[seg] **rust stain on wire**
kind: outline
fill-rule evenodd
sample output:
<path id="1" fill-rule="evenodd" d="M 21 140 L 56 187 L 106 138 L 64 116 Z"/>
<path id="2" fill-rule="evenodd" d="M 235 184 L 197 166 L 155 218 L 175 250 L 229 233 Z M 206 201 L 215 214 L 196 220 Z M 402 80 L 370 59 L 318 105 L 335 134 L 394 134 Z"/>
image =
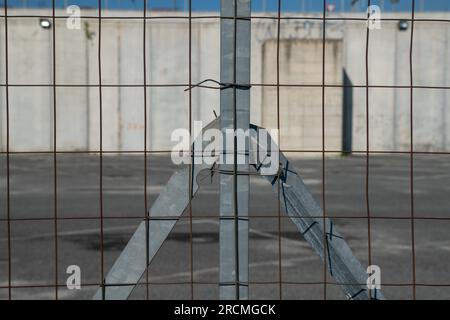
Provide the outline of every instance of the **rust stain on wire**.
<path id="1" fill-rule="evenodd" d="M 370 29 L 367 25 L 366 32 L 365 62 L 365 76 L 366 86 L 365 90 L 366 96 L 365 102 L 366 114 L 366 167 L 365 174 L 366 172 L 365 181 L 365 196 L 366 202 L 367 224 L 368 252 L 368 261 L 369 265 L 372 265 L 371 232 L 371 221 L 370 198 L 369 194 L 370 188 L 370 152 L 369 154 L 370 146 L 370 120 L 369 97 L 369 49 L 370 33 Z M 371 5 L 371 0 L 368 0 L 367 3 L 368 9 Z M 369 297 L 371 298 L 373 293 L 369 289 Z M 370 16 L 369 12 L 367 14 L 367 20 Z"/>
<path id="2" fill-rule="evenodd" d="M 52 33 L 52 82 L 53 104 L 53 188 L 54 195 L 53 197 L 54 215 L 53 219 L 54 237 L 54 262 L 55 300 L 58 300 L 58 240 L 58 215 L 57 200 L 58 196 L 57 191 L 57 124 L 57 106 L 56 89 L 55 85 L 56 81 L 56 35 L 55 12 L 55 0 L 52 0 L 52 26 L 53 24 Z"/>
<path id="3" fill-rule="evenodd" d="M 141 84 L 102 84 L 102 88 L 138 88 L 142 87 L 153 88 L 165 88 L 186 87 L 185 92 L 195 87 L 220 90 L 231 86 L 234 84 L 222 84 L 216 81 L 208 79 L 207 81 L 215 81 L 219 86 L 193 85 L 185 84 L 181 83 L 177 84 L 149 84 L 145 85 Z M 368 86 L 364 84 L 357 85 L 333 84 L 287 84 L 279 83 L 281 84 L 265 83 L 264 84 L 258 83 L 251 83 L 247 84 L 240 84 L 236 86 L 241 89 L 253 87 L 284 87 L 288 88 L 291 87 L 298 88 L 296 87 L 311 88 L 365 88 Z M 40 83 L 42 84 L 13 84 L 9 83 L 7 87 L 42 87 L 73 88 L 96 88 L 100 86 L 96 84 L 49 84 Z M 411 85 L 369 85 L 368 88 L 383 89 L 410 89 Z M 450 86 L 437 86 L 413 85 L 412 89 L 449 90 Z M 6 84 L 0 84 L 0 87 L 6 87 Z"/>
<path id="4" fill-rule="evenodd" d="M 142 221 L 142 216 L 124 216 L 125 212 L 121 212 L 119 213 L 114 213 L 103 218 L 103 220 L 129 220 Z M 81 214 L 76 216 L 62 217 L 58 217 L 57 221 L 63 221 L 80 220 L 93 221 L 97 220 L 100 221 L 100 217 L 90 216 Z M 24 217 L 20 218 L 10 218 L 9 222 L 42 221 L 54 221 L 54 217 Z M 408 213 L 408 216 L 371 216 L 371 220 L 411 220 L 410 213 Z M 344 219 L 365 220 L 367 219 L 367 215 L 362 216 L 354 215 L 327 215 L 327 218 L 334 219 Z M 450 217 L 435 217 L 417 216 L 417 215 L 412 219 L 416 220 L 443 221 L 450 221 Z M 255 215 L 253 214 L 249 217 L 257 219 L 271 219 L 278 218 L 278 214 L 264 215 Z M 217 219 L 217 215 L 205 215 L 201 215 L 191 217 L 194 220 Z M 168 215 L 164 220 L 189 220 L 190 216 L 184 217 L 172 216 Z M 318 219 L 323 218 L 323 215 L 312 215 L 311 218 L 316 218 Z M 281 214 L 281 219 L 290 219 L 290 217 Z M 1 218 L 0 222 L 7 222 L 8 218 Z"/>
<path id="5" fill-rule="evenodd" d="M 321 93 L 322 95 L 321 99 L 322 117 L 322 171 L 322 197 L 323 219 L 323 239 L 324 247 L 323 258 L 323 292 L 324 300 L 328 299 L 327 298 L 327 261 L 328 245 L 326 227 L 326 220 L 327 216 L 326 211 L 325 181 L 326 177 L 325 158 L 325 70 L 326 48 L 326 15 L 327 1 L 323 0 L 322 23 L 322 89 Z"/>
<path id="6" fill-rule="evenodd" d="M 276 99 L 277 103 L 277 127 L 280 138 L 278 144 L 281 149 L 280 120 L 280 46 L 281 24 L 281 0 L 278 0 L 277 17 L 277 48 L 276 75 L 277 81 L 276 85 L 277 95 Z M 277 204 L 278 232 L 278 258 L 279 292 L 279 299 L 282 300 L 282 257 L 281 234 L 281 179 L 278 179 L 277 184 Z"/>
<path id="7" fill-rule="evenodd" d="M 181 16 L 162 15 L 158 16 L 147 16 L 145 20 L 185 20 L 189 19 L 193 20 L 214 19 L 220 19 L 220 15 L 203 15 L 193 16 L 190 18 L 187 16 Z M 305 16 L 297 16 L 294 15 L 290 16 L 280 17 L 281 20 L 311 20 L 322 21 L 323 17 Z M 331 21 L 350 21 L 363 22 L 367 21 L 367 18 L 349 17 L 326 17 L 326 20 Z M 106 16 L 102 17 L 102 20 L 142 20 L 143 18 L 139 16 L 122 16 L 119 15 L 115 16 Z M 241 16 L 237 19 L 266 20 L 279 20 L 276 15 L 269 16 L 253 15 L 248 16 Z M 25 19 L 46 18 L 51 19 L 53 15 L 40 15 L 9 15 L 8 18 L 20 18 Z M 419 22 L 429 22 L 450 23 L 450 19 L 445 19 L 439 18 L 435 19 L 419 18 L 414 18 L 414 21 Z M 80 19 L 86 19 L 97 20 L 97 17 L 92 15 L 80 15 Z M 380 18 L 379 21 L 395 22 L 399 20 L 399 18 Z M 56 15 L 54 19 L 66 19 L 71 18 L 71 16 L 65 15 Z M 409 22 L 413 21 L 413 18 L 404 18 L 400 19 Z M 5 19 L 6 14 L 0 15 L 0 16 L 0 17 Z M 233 19 L 229 18 L 225 17 L 225 19 Z"/>
<path id="8" fill-rule="evenodd" d="M 105 292 L 104 259 L 104 233 L 103 204 L 103 115 L 102 92 L 102 88 L 101 47 L 101 39 L 102 31 L 101 27 L 102 19 L 102 13 L 101 0 L 99 0 L 98 3 L 98 72 L 99 106 L 99 145 L 100 149 L 99 156 L 99 193 L 100 215 L 100 255 L 101 259 L 100 274 L 102 286 L 102 300 L 106 299 L 105 298 Z"/>
<path id="9" fill-rule="evenodd" d="M 405 151 L 383 150 L 370 150 L 368 154 L 390 155 L 388 154 L 407 155 L 413 154 L 416 155 L 450 155 L 450 151 Z M 172 150 L 148 150 L 145 152 L 141 150 L 103 150 L 101 153 L 112 155 L 140 155 L 145 153 L 150 154 L 171 154 Z M 287 153 L 320 153 L 324 152 L 330 154 L 338 154 L 342 153 L 342 150 L 335 150 L 331 149 L 327 150 L 317 149 L 280 149 L 280 152 Z M 0 154 L 24 155 L 28 155 L 32 154 L 37 155 L 42 155 L 53 154 L 53 151 L 41 151 L 35 150 L 33 151 L 8 151 L 10 152 L 2 151 Z M 79 150 L 65 151 L 61 150 L 56 152 L 56 154 L 68 154 L 91 155 L 101 154 L 99 150 Z M 352 150 L 352 154 L 362 154 L 366 155 L 367 150 Z"/>
<path id="10" fill-rule="evenodd" d="M 11 292 L 12 290 L 12 269 L 11 246 L 11 221 L 10 200 L 11 196 L 10 191 L 10 137 L 9 100 L 9 88 L 8 84 L 9 80 L 8 41 L 8 0 L 4 0 L 5 24 L 5 86 L 5 97 L 6 119 L 6 176 L 7 194 L 6 198 L 7 210 L 7 243 L 8 277 L 8 299 L 11 300 L 12 298 Z"/>
<path id="11" fill-rule="evenodd" d="M 23 289 L 44 288 L 55 288 L 54 284 L 28 284 L 26 285 L 13 285 L 11 288 Z M 147 284 L 156 286 L 177 285 L 187 285 L 191 284 L 191 281 L 167 281 L 161 282 L 150 282 Z M 283 284 L 290 285 L 322 285 L 324 281 L 283 281 Z M 416 287 L 445 288 L 450 287 L 450 283 L 434 284 L 436 283 L 416 283 Z M 277 285 L 279 281 L 249 281 L 248 285 Z M 410 287 L 411 283 L 401 283 L 389 282 L 382 285 L 388 287 Z M 143 286 L 147 283 L 119 283 L 121 284 L 105 285 L 105 287 L 114 286 L 114 287 L 121 286 Z M 327 280 L 326 284 L 331 286 L 348 285 L 365 285 L 361 283 L 338 283 Z M 194 285 L 217 285 L 217 282 L 207 281 L 194 281 Z M 95 283 L 89 282 L 87 283 L 83 283 L 83 287 L 98 287 L 104 284 L 102 283 Z M 57 288 L 66 288 L 66 284 L 59 284 Z M 8 286 L 0 286 L 0 289 L 5 289 L 9 288 Z"/>
<path id="12" fill-rule="evenodd" d="M 146 48 L 147 8 L 147 1 L 151 0 L 144 0 L 143 7 L 143 35 L 143 81 L 144 85 L 143 89 L 144 99 L 144 162 L 144 217 L 145 221 L 146 245 L 145 243 L 146 251 L 146 267 L 145 271 L 146 287 L 146 292 L 145 296 L 146 300 L 149 300 L 149 266 L 150 262 L 149 251 L 149 241 L 150 237 L 149 216 L 148 202 L 147 185 L 148 185 L 147 176 L 148 172 L 147 167 L 147 158 L 148 154 L 147 149 L 148 119 L 147 106 L 147 69 Z"/>
<path id="13" fill-rule="evenodd" d="M 413 92 L 413 48 L 414 30 L 415 12 L 415 0 L 412 0 L 411 21 L 410 49 L 409 55 L 410 87 L 410 191 L 411 213 L 411 237 L 412 259 L 412 287 L 413 299 L 416 300 L 416 270 L 415 247 L 415 234 L 414 205 L 414 143 L 413 128 L 414 130 L 413 121 Z"/>
<path id="14" fill-rule="evenodd" d="M 236 300 L 240 300 L 240 279 L 239 238 L 238 201 L 238 197 L 237 190 L 238 186 L 237 179 L 237 138 L 238 137 L 234 136 L 234 151 L 233 158 L 234 156 L 233 167 L 233 187 L 234 225 L 234 242 L 235 246 L 234 250 L 235 256 L 235 280 L 234 284 L 235 288 L 235 294 Z M 237 20 L 238 11 L 237 7 L 238 5 L 237 0 L 234 0 L 234 11 L 233 20 L 234 26 L 233 33 L 234 31 L 233 44 L 233 83 L 236 84 L 237 82 Z M 237 109 L 236 86 L 233 86 L 233 127 L 235 133 L 237 129 Z"/>
<path id="15" fill-rule="evenodd" d="M 188 185 L 189 195 L 188 211 L 189 219 L 189 249 L 190 291 L 190 296 L 192 301 L 194 298 L 194 277 L 193 268 L 194 270 L 193 261 L 194 260 L 193 253 L 193 236 L 192 209 L 193 187 L 193 165 L 194 161 L 189 164 L 189 187 Z M 189 40 L 188 51 L 188 74 L 189 88 L 193 87 L 192 86 L 192 17 L 192 0 L 189 0 L 188 6 L 188 23 L 189 25 L 188 30 L 189 34 L 188 36 Z M 189 132 L 192 137 L 192 92 L 190 89 L 188 93 L 189 105 L 189 111 L 188 109 L 189 117 Z M 194 151 L 193 153 L 191 149 L 193 144 L 189 144 L 192 157 L 191 159 L 194 160 Z"/>

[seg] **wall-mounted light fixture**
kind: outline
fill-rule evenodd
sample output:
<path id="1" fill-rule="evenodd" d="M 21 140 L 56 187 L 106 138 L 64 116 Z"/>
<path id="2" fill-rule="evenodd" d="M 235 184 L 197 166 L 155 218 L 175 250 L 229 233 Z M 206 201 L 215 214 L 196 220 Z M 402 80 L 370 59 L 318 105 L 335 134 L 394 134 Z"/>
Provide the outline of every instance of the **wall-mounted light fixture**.
<path id="1" fill-rule="evenodd" d="M 51 21 L 47 19 L 40 19 L 39 22 L 40 26 L 44 29 L 50 29 L 52 24 L 51 25 Z"/>
<path id="2" fill-rule="evenodd" d="M 400 31 L 404 31 L 408 30 L 409 26 L 409 25 L 408 21 L 404 20 L 400 20 L 398 23 L 398 28 Z"/>

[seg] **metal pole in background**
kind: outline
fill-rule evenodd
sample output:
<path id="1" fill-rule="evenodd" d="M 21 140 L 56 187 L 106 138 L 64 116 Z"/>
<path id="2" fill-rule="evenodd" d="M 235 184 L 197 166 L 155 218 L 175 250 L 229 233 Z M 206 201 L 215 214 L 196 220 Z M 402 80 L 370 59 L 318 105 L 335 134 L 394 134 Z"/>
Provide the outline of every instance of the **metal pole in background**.
<path id="1" fill-rule="evenodd" d="M 220 92 L 220 126 L 225 138 L 223 152 L 224 164 L 220 166 L 223 171 L 220 178 L 220 299 L 248 299 L 248 213 L 249 191 L 249 176 L 238 174 L 249 170 L 248 159 L 248 146 L 243 150 L 237 150 L 236 130 L 241 129 L 245 131 L 249 129 L 250 112 L 250 91 L 244 87 L 250 83 L 250 28 L 251 0 L 221 0 L 221 83 L 230 84 Z M 246 164 L 237 164 L 237 154 L 245 152 Z M 231 148 L 226 142 L 232 129 L 234 144 Z M 232 153 L 234 160 L 231 164 L 227 160 Z M 237 86 L 238 83 L 244 86 Z"/>

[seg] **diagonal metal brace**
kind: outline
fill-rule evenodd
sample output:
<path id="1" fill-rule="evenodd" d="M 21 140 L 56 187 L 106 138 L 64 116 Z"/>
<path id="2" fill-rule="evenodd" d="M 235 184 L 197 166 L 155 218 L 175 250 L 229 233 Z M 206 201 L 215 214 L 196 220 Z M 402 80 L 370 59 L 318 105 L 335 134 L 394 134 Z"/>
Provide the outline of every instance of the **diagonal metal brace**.
<path id="1" fill-rule="evenodd" d="M 323 219 L 323 210 L 316 202 L 299 175 L 298 170 L 294 168 L 287 158 L 280 151 L 279 156 L 280 167 L 277 174 L 264 176 L 272 185 L 274 190 L 278 191 L 278 183 L 280 183 L 280 187 L 282 206 L 305 239 L 312 247 L 316 253 L 322 260 L 326 259 L 328 271 L 334 279 L 342 288 L 347 297 L 351 299 L 359 300 L 376 298 L 377 299 L 384 299 L 383 295 L 378 291 L 370 293 L 366 285 L 368 275 L 343 238 L 338 232 L 330 219 L 327 218 Z M 257 141 L 257 131 L 266 129 L 251 125 L 252 136 L 252 140 L 256 141 L 258 148 L 267 148 Z M 253 166 L 259 171 L 261 165 L 257 163 Z M 271 152 L 278 152 L 278 150 L 271 150 Z"/>
<path id="2" fill-rule="evenodd" d="M 102 287 L 98 289 L 93 299 L 98 300 L 104 299 L 109 300 L 122 300 L 127 299 L 147 268 L 147 256 L 150 263 L 188 205 L 190 200 L 188 184 L 192 182 L 192 193 L 193 195 L 198 191 L 197 176 L 202 170 L 212 168 L 202 162 L 202 164 L 186 166 L 173 174 L 163 191 L 152 206 L 149 212 L 148 228 L 146 228 L 146 221 L 141 222 L 134 234 L 112 267 L 107 276 Z M 203 129 L 219 128 L 218 118 Z M 203 143 L 201 134 L 194 143 Z M 190 179 L 190 170 L 192 170 L 192 179 Z M 148 256 L 145 254 L 148 247 Z"/>

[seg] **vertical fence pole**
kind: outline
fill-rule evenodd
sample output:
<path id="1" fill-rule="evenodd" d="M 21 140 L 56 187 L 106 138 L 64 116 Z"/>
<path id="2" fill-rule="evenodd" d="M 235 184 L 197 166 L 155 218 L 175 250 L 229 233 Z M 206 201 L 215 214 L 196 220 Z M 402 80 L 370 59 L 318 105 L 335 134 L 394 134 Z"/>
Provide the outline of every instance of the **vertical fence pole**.
<path id="1" fill-rule="evenodd" d="M 233 147 L 225 141 L 231 138 L 229 133 L 241 129 L 245 131 L 249 129 L 250 113 L 250 92 L 247 86 L 250 82 L 250 22 L 251 0 L 221 0 L 221 83 L 228 84 L 221 92 L 220 101 L 220 126 L 224 136 L 224 159 L 229 159 L 228 155 L 233 154 L 234 161 L 230 163 L 224 161 L 223 168 L 225 173 L 220 176 L 220 299 L 248 299 L 248 213 L 249 191 L 249 176 L 237 173 L 248 172 L 249 164 L 237 164 L 238 155 L 244 154 L 248 161 L 248 144 L 246 144 L 245 150 L 238 150 L 236 136 L 234 135 Z"/>

